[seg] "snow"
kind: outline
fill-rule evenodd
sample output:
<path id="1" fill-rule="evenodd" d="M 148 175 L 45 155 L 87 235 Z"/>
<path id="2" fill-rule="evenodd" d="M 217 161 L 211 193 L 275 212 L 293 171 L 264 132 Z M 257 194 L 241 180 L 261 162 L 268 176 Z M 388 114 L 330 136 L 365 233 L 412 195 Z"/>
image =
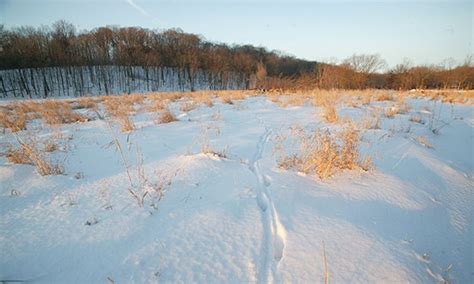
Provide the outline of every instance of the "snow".
<path id="1" fill-rule="evenodd" d="M 62 137 L 65 148 L 52 156 L 65 161 L 66 176 L 40 176 L 31 165 L 12 165 L 0 156 L 0 280 L 18 280 L 45 283 L 164 282 L 257 283 L 274 282 L 324 282 L 324 252 L 327 258 L 329 282 L 474 282 L 473 243 L 473 106 L 451 105 L 420 99 L 410 99 L 411 113 L 396 115 L 394 119 L 382 118 L 382 129 L 365 130 L 360 151 L 373 157 L 375 168 L 369 172 L 345 171 L 327 180 L 277 168 L 276 135 L 291 134 L 290 126 L 299 125 L 306 129 L 340 126 L 323 123 L 320 109 L 308 105 L 282 108 L 263 97 L 251 97 L 231 105 L 220 103 L 217 99 L 213 108 L 202 106 L 187 113 L 180 111 L 180 102 L 173 103 L 171 109 L 180 121 L 158 125 L 154 124 L 150 113 L 137 113 L 133 118 L 137 129 L 129 134 L 119 133 L 119 126 L 114 124 L 113 131 L 124 148 L 124 153 L 132 168 L 132 177 L 136 182 L 137 148 L 142 153 L 145 175 L 151 183 L 169 180 L 162 199 L 149 195 L 141 209 L 127 191 L 129 183 L 125 169 L 111 141 L 113 137 L 105 121 L 98 120 L 52 128 L 34 122 L 30 127 L 37 137 Z M 349 116 L 356 120 L 382 103 L 378 102 L 361 108 L 339 106 L 339 116 Z M 200 150 L 203 133 L 207 133 L 210 148 L 223 155 L 203 154 Z M 428 122 L 432 111 L 439 118 L 432 123 L 450 122 L 434 134 Z M 2 153 L 14 138 L 6 132 L 0 138 Z M 425 124 L 410 122 L 409 116 L 418 112 L 426 120 Z M 426 147 L 417 138 L 424 135 L 432 147 Z"/>

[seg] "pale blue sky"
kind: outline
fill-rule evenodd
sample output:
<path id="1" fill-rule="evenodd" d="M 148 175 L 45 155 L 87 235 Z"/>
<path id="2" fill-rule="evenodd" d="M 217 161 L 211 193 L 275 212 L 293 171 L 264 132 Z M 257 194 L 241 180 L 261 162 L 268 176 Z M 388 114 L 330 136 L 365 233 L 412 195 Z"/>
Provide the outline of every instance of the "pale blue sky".
<path id="1" fill-rule="evenodd" d="M 332 58 L 342 59 L 356 53 L 379 53 L 392 66 L 407 58 L 418 64 L 437 64 L 450 57 L 461 63 L 468 54 L 473 54 L 473 42 L 474 8 L 473 1 L 353 1 L 277 1 L 259 0 L 255 1 L 229 0 L 214 1 L 180 0 L 156 1 L 144 0 L 0 0 L 0 12 L 1 22 L 7 27 L 26 25 L 34 26 L 49 25 L 59 19 L 64 19 L 76 25 L 79 30 L 92 28 L 105 25 L 138 26 L 154 29 L 181 28 L 185 31 L 199 34 L 211 41 L 244 44 L 248 43 L 282 51 L 305 59 L 326 61 Z"/>

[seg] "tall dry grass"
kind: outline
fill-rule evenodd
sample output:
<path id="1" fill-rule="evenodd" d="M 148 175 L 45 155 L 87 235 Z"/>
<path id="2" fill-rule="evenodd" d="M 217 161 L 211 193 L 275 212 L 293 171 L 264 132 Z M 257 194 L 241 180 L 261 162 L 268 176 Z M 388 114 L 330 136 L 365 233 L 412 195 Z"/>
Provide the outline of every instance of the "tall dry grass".
<path id="1" fill-rule="evenodd" d="M 47 100 L 39 105 L 41 116 L 43 120 L 46 124 L 53 125 L 57 125 L 73 123 L 78 122 L 85 122 L 89 119 L 85 116 L 73 111 L 71 107 L 66 101 L 54 100 Z"/>
<path id="2" fill-rule="evenodd" d="M 47 158 L 46 154 L 45 154 L 48 150 L 47 146 L 42 150 L 37 140 L 32 137 L 23 138 L 18 135 L 14 134 L 17 142 L 18 146 L 10 145 L 5 155 L 8 161 L 12 163 L 19 164 L 27 164 L 35 166 L 37 172 L 41 175 L 58 175 L 63 173 L 64 169 L 61 164 L 57 163 L 53 163 L 52 160 Z"/>
<path id="3" fill-rule="evenodd" d="M 296 129 L 296 138 L 299 143 L 298 152 L 291 155 L 283 154 L 278 162 L 280 167 L 286 169 L 293 169 L 308 174 L 315 174 L 322 179 L 330 177 L 343 170 L 348 170 L 361 169 L 367 171 L 371 166 L 371 161 L 368 157 L 362 158 L 359 151 L 360 135 L 358 131 L 353 124 L 347 124 L 341 132 L 333 133 L 329 130 L 321 131 L 317 131 L 307 134 L 302 128 Z"/>
<path id="4" fill-rule="evenodd" d="M 156 120 L 155 122 L 158 124 L 163 124 L 170 123 L 176 121 L 177 121 L 177 119 L 169 109 L 165 109 L 161 114 Z"/>

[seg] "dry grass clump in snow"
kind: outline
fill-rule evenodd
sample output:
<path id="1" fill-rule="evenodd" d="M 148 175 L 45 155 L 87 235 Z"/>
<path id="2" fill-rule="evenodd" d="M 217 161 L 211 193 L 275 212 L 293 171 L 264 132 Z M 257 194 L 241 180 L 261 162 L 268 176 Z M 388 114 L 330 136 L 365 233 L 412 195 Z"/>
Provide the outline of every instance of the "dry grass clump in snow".
<path id="1" fill-rule="evenodd" d="M 439 100 L 445 103 L 449 103 L 466 104 L 470 105 L 474 104 L 474 90 L 417 90 L 415 91 L 410 91 L 404 94 L 408 96 L 417 97 L 422 97 L 429 98 L 433 100 Z"/>
<path id="2" fill-rule="evenodd" d="M 218 151 L 214 149 L 211 145 L 211 142 L 209 136 L 213 134 L 216 136 L 220 136 L 220 129 L 218 126 L 214 125 L 207 125 L 201 129 L 201 133 L 199 138 L 200 142 L 201 148 L 200 150 L 203 154 L 216 156 L 222 158 L 226 158 L 226 156 L 225 151 Z"/>
<path id="3" fill-rule="evenodd" d="M 411 107 L 407 102 L 405 96 L 400 95 L 397 100 L 396 105 L 399 111 L 397 112 L 403 114 L 410 112 Z"/>
<path id="4" fill-rule="evenodd" d="M 323 109 L 323 116 L 326 121 L 330 123 L 334 123 L 338 121 L 339 119 L 336 109 L 335 104 L 328 102 L 324 104 Z"/>
<path id="5" fill-rule="evenodd" d="M 44 153 L 46 149 L 41 150 L 37 142 L 33 139 L 24 140 L 18 136 L 15 136 L 19 146 L 16 147 L 11 145 L 6 153 L 6 157 L 9 162 L 17 164 L 25 164 L 34 165 L 40 175 L 58 175 L 64 173 L 63 167 L 59 164 L 55 164 L 50 160 L 46 158 Z"/>
<path id="6" fill-rule="evenodd" d="M 161 93 L 161 96 L 165 99 L 171 102 L 174 102 L 179 100 L 184 97 L 189 96 L 189 94 L 184 92 L 172 92 L 170 93 Z"/>
<path id="7" fill-rule="evenodd" d="M 167 105 L 165 101 L 161 101 L 157 100 L 152 102 L 151 103 L 148 107 L 148 111 L 153 112 L 157 112 L 162 110 L 165 109 Z"/>
<path id="8" fill-rule="evenodd" d="M 109 96 L 104 98 L 103 103 L 106 110 L 109 116 L 114 117 L 118 120 L 121 126 L 122 132 L 128 132 L 133 131 L 135 127 L 133 123 L 130 118 L 130 113 L 134 112 L 134 105 L 137 101 L 142 103 L 143 101 L 141 96 L 132 96 L 127 99 L 122 99 L 122 97 L 113 97 Z"/>
<path id="9" fill-rule="evenodd" d="M 52 100 L 47 100 L 41 104 L 41 115 L 44 122 L 50 125 L 56 125 L 72 123 L 79 122 L 84 122 L 88 121 L 88 118 L 78 113 L 73 111 L 71 107 L 66 101 Z"/>
<path id="10" fill-rule="evenodd" d="M 180 110 L 184 112 L 188 112 L 193 110 L 197 108 L 200 105 L 194 101 L 189 101 L 181 104 Z"/>
<path id="11" fill-rule="evenodd" d="M 165 99 L 163 95 L 158 93 L 153 93 L 155 94 L 148 95 L 147 98 L 149 99 L 149 103 L 147 106 L 147 111 L 152 112 L 158 112 L 163 110 L 167 107 L 169 100 Z"/>
<path id="12" fill-rule="evenodd" d="M 230 105 L 234 104 L 233 99 L 231 94 L 224 94 L 220 96 L 221 101 L 225 104 L 230 104 Z"/>
<path id="13" fill-rule="evenodd" d="M 77 105 L 72 108 L 74 109 L 96 109 L 97 105 L 96 101 L 92 98 L 90 97 L 82 97 L 74 101 L 73 102 Z"/>
<path id="14" fill-rule="evenodd" d="M 387 91 L 381 91 L 380 93 L 376 95 L 375 100 L 380 102 L 383 101 L 391 101 L 393 100 L 393 96 Z"/>
<path id="15" fill-rule="evenodd" d="M 177 121 L 176 117 L 171 113 L 169 109 L 165 109 L 162 113 L 158 118 L 156 121 L 157 124 L 163 124 L 170 123 L 176 121 Z"/>
<path id="16" fill-rule="evenodd" d="M 190 97 L 192 100 L 192 102 L 198 106 L 202 104 L 203 104 L 209 107 L 213 107 L 214 105 L 212 96 L 210 93 L 201 91 L 203 92 L 197 92 L 191 93 Z"/>
<path id="17" fill-rule="evenodd" d="M 399 111 L 398 107 L 394 106 L 388 106 L 390 107 L 385 108 L 384 113 L 385 117 L 390 118 L 394 118 L 396 114 L 398 114 Z"/>
<path id="18" fill-rule="evenodd" d="M 145 204 L 145 199 L 151 199 L 149 204 L 151 208 L 158 209 L 158 203 L 162 198 L 166 189 L 171 183 L 171 178 L 167 178 L 160 172 L 154 174 L 155 178 L 155 182 L 152 182 L 150 176 L 146 175 L 144 165 L 143 156 L 138 145 L 135 146 L 137 161 L 135 165 L 132 165 L 129 160 L 125 158 L 124 148 L 110 126 L 109 124 L 109 129 L 113 137 L 113 143 L 119 154 L 120 159 L 125 170 L 129 183 L 127 190 L 136 203 L 139 208 L 143 207 Z M 131 150 L 130 143 L 126 149 Z"/>
<path id="19" fill-rule="evenodd" d="M 398 114 L 403 114 L 407 113 L 411 109 L 410 105 L 406 102 L 404 97 L 402 96 L 400 96 L 396 102 L 396 103 L 392 105 L 385 108 L 384 115 L 388 118 L 393 118 Z"/>
<path id="20" fill-rule="evenodd" d="M 424 122 L 421 116 L 421 115 L 418 114 L 414 114 L 410 116 L 409 121 L 410 121 L 415 123 L 424 124 Z"/>
<path id="21" fill-rule="evenodd" d="M 426 137 L 427 136 L 420 136 L 416 138 L 416 141 L 422 145 L 423 146 L 429 148 L 433 148 L 433 146 L 431 145 Z"/>
<path id="22" fill-rule="evenodd" d="M 17 132 L 26 129 L 27 117 L 25 113 L 23 112 L 11 111 L 5 110 L 7 109 L 4 109 L 0 110 L 0 124 L 3 129 L 10 129 L 11 132 Z"/>
<path id="23" fill-rule="evenodd" d="M 367 115 L 361 119 L 359 123 L 359 127 L 363 129 L 381 129 L 381 114 L 379 110 L 375 109 L 370 112 L 370 115 Z"/>
<path id="24" fill-rule="evenodd" d="M 279 166 L 285 169 L 292 169 L 309 174 L 314 173 L 321 179 L 327 178 L 343 170 L 348 170 L 361 169 L 367 171 L 371 166 L 371 161 L 369 158 L 361 159 L 359 150 L 360 136 L 353 124 L 348 124 L 340 133 L 332 133 L 328 130 L 324 131 L 317 131 L 313 133 L 307 134 L 301 129 L 297 131 L 297 138 L 299 141 L 299 152 L 291 156 L 284 155 L 278 162 Z"/>
<path id="25" fill-rule="evenodd" d="M 282 97 L 282 100 L 280 100 L 280 106 L 284 107 L 293 106 L 303 106 L 308 100 L 308 96 L 307 96 L 303 94 L 290 94 L 290 95 Z"/>

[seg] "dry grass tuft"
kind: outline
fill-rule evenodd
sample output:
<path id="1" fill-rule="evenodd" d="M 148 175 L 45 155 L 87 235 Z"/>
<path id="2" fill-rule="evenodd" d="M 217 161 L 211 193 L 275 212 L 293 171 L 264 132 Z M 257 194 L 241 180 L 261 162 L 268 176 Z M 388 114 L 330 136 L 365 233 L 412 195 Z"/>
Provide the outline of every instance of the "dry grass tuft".
<path id="1" fill-rule="evenodd" d="M 27 117 L 25 113 L 23 112 L 1 110 L 0 113 L 0 124 L 2 128 L 6 129 L 10 129 L 11 132 L 17 132 L 26 129 Z"/>
<path id="2" fill-rule="evenodd" d="M 375 100 L 380 102 L 381 101 L 391 101 L 393 100 L 393 96 L 388 92 L 386 91 L 382 91 L 377 95 L 376 96 Z"/>
<path id="3" fill-rule="evenodd" d="M 331 103 L 328 102 L 324 104 L 323 109 L 323 116 L 325 120 L 329 123 L 336 123 L 339 119 L 336 109 L 335 105 Z"/>
<path id="4" fill-rule="evenodd" d="M 58 164 L 54 164 L 49 160 L 47 160 L 44 154 L 40 150 L 37 142 L 33 139 L 29 139 L 27 142 L 16 135 L 15 136 L 19 145 L 18 147 L 11 146 L 7 151 L 6 156 L 9 162 L 17 164 L 25 164 L 34 165 L 40 175 L 58 175 L 64 173 L 63 167 Z"/>
<path id="5" fill-rule="evenodd" d="M 199 139 L 199 140 L 201 147 L 200 152 L 207 155 L 211 155 L 216 156 L 220 158 L 226 158 L 227 156 L 225 152 L 226 151 L 217 151 L 211 146 L 211 142 L 209 136 L 213 134 L 215 136 L 219 136 L 220 134 L 220 129 L 218 126 L 214 125 L 208 125 L 201 128 L 201 131 Z"/>
<path id="6" fill-rule="evenodd" d="M 384 113 L 385 117 L 390 118 L 391 118 L 391 119 L 395 117 L 395 115 L 399 113 L 399 108 L 396 106 L 392 106 L 385 108 Z"/>
<path id="7" fill-rule="evenodd" d="M 77 105 L 74 107 L 72 108 L 77 109 L 95 109 L 97 108 L 97 104 L 95 100 L 93 98 L 89 97 L 82 97 L 74 101 L 76 104 Z"/>
<path id="8" fill-rule="evenodd" d="M 153 100 L 149 106 L 148 104 L 147 110 L 150 112 L 158 112 L 165 109 L 167 106 L 167 102 L 163 100 L 160 100 L 156 99 L 158 100 Z"/>
<path id="9" fill-rule="evenodd" d="M 279 166 L 286 169 L 295 169 L 304 173 L 314 173 L 321 179 L 327 178 L 334 175 L 339 171 L 346 170 L 352 170 L 356 169 L 369 170 L 371 166 L 371 162 L 370 158 L 361 159 L 359 151 L 360 136 L 353 124 L 348 124 L 341 132 L 334 134 L 327 130 L 323 132 L 319 131 L 308 135 L 301 129 L 297 131 L 297 136 L 300 142 L 299 153 L 288 156 L 284 155 L 279 161 Z"/>
<path id="10" fill-rule="evenodd" d="M 381 129 L 381 115 L 380 111 L 376 110 L 372 110 L 374 111 L 371 111 L 371 115 L 368 115 L 361 119 L 359 125 L 362 129 Z"/>
<path id="11" fill-rule="evenodd" d="M 65 101 L 51 100 L 47 100 L 41 104 L 41 115 L 44 122 L 50 125 L 56 125 L 72 123 L 79 122 L 84 122 L 88 121 L 88 118 L 78 113 L 74 112 L 69 104 Z"/>
<path id="12" fill-rule="evenodd" d="M 59 146 L 55 143 L 52 141 L 47 141 L 49 142 L 45 143 L 44 147 L 44 151 L 48 153 L 50 153 L 58 150 L 59 148 Z"/>
<path id="13" fill-rule="evenodd" d="M 418 114 L 414 114 L 410 116 L 409 121 L 410 121 L 415 123 L 424 124 L 424 122 L 421 116 L 421 115 Z"/>
<path id="14" fill-rule="evenodd" d="M 121 131 L 126 133 L 129 132 L 133 131 L 135 128 L 135 127 L 134 123 L 133 123 L 128 115 L 125 115 L 118 118 L 121 125 Z"/>
<path id="15" fill-rule="evenodd" d="M 209 93 L 205 92 L 196 92 L 192 97 L 193 102 L 197 104 L 198 105 L 203 104 L 209 107 L 213 107 L 214 105 L 212 96 Z"/>
<path id="16" fill-rule="evenodd" d="M 429 148 L 433 148 L 433 147 L 426 137 L 427 136 L 420 136 L 416 138 L 416 141 L 422 145 L 423 146 Z"/>
<path id="17" fill-rule="evenodd" d="M 126 97 L 113 97 L 109 96 L 104 98 L 103 103 L 106 111 L 109 116 L 114 117 L 118 120 L 121 126 L 121 132 L 128 132 L 132 131 L 136 128 L 130 118 L 130 114 L 134 112 L 134 105 L 137 101 L 139 102 L 143 102 L 143 96 L 130 95 Z"/>
<path id="18" fill-rule="evenodd" d="M 411 107 L 407 102 L 405 96 L 399 95 L 396 104 L 396 106 L 398 109 L 399 110 L 398 113 L 404 114 L 408 113 L 411 109 Z"/>
<path id="19" fill-rule="evenodd" d="M 362 104 L 362 105 L 366 106 L 369 105 L 372 99 L 372 96 L 370 95 L 362 95 L 360 98 L 360 100 Z"/>
<path id="20" fill-rule="evenodd" d="M 165 109 L 164 111 L 159 117 L 156 122 L 158 124 L 163 124 L 170 123 L 176 121 L 177 121 L 176 117 L 171 113 L 169 109 Z"/>
<path id="21" fill-rule="evenodd" d="M 225 104 L 229 104 L 230 105 L 234 104 L 232 97 L 230 94 L 228 94 L 220 96 L 221 101 Z"/>
<path id="22" fill-rule="evenodd" d="M 184 112 L 188 112 L 193 110 L 197 108 L 200 105 L 194 101 L 188 101 L 190 102 L 186 102 L 182 104 L 181 105 L 180 110 Z"/>

